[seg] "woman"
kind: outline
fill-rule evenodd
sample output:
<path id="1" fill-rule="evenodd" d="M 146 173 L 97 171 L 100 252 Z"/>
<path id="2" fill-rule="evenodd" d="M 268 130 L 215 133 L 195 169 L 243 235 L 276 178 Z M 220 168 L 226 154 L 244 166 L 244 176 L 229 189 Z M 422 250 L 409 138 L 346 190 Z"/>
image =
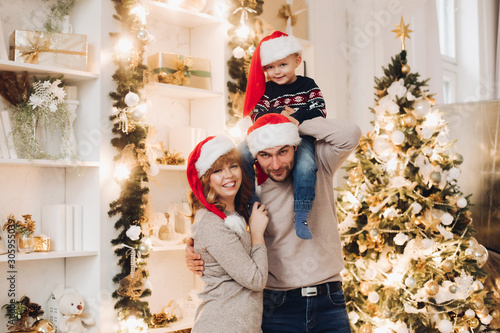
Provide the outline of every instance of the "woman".
<path id="1" fill-rule="evenodd" d="M 268 271 L 267 254 L 263 235 L 268 222 L 267 212 L 264 205 L 255 203 L 252 209 L 252 214 L 248 219 L 249 233 L 247 229 L 246 218 L 248 214 L 247 201 L 252 192 L 249 180 L 243 175 L 240 155 L 233 141 L 225 135 L 218 135 L 204 140 L 198 144 L 188 158 L 187 177 L 192 191 L 188 195 L 191 205 L 193 225 L 192 230 L 195 252 L 200 254 L 205 263 L 204 277 L 205 288 L 198 296 L 203 300 L 196 313 L 193 333 L 236 332 L 261 332 L 262 308 L 262 291 L 266 284 Z"/>

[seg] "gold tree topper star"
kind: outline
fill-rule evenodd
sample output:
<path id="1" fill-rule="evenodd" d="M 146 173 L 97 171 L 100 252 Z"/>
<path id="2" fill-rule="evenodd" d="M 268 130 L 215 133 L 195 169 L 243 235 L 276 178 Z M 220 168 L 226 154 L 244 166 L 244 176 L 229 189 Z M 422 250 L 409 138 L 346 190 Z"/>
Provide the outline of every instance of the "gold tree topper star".
<path id="1" fill-rule="evenodd" d="M 409 33 L 414 32 L 408 28 L 410 24 L 406 25 L 405 26 L 404 21 L 402 15 L 400 25 L 395 24 L 396 28 L 397 29 L 392 30 L 392 32 L 396 33 L 396 38 L 400 37 L 402 45 L 401 47 L 403 51 L 404 49 L 405 51 L 405 38 L 409 38 L 410 39 Z"/>

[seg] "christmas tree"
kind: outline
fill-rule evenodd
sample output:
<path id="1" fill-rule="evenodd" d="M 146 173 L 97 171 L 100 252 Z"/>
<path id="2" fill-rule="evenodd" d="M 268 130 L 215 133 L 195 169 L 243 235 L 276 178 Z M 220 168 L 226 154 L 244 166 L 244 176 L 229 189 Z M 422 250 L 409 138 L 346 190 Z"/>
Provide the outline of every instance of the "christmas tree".
<path id="1" fill-rule="evenodd" d="M 421 80 L 418 73 L 412 73 L 407 63 L 404 41 L 410 31 L 401 18 L 401 23 L 395 31 L 402 40 L 402 52 L 393 57 L 382 78 L 375 78 L 375 107 L 370 110 L 375 114 L 374 129 L 362 138 L 356 151 L 344 165 L 348 173 L 344 186 L 339 190 L 337 202 L 340 229 L 345 255 L 344 291 L 353 332 L 372 333 L 438 332 L 442 333 L 493 332 L 491 321 L 498 316 L 492 296 L 482 287 L 487 272 L 482 268 L 488 257 L 487 249 L 476 241 L 472 224 L 470 195 L 464 196 L 457 182 L 463 160 L 461 155 L 452 151 L 454 143 L 448 139 L 449 132 L 446 121 L 431 107 L 435 102 L 427 87 L 427 80 Z"/>

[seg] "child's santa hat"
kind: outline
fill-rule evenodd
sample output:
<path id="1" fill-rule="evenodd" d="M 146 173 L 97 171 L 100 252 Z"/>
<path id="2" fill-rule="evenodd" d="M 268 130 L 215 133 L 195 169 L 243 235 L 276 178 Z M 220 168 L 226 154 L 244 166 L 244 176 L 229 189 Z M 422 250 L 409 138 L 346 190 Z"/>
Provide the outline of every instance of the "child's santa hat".
<path id="1" fill-rule="evenodd" d="M 269 113 L 258 118 L 252 126 L 248 129 L 247 136 L 247 143 L 252 156 L 255 157 L 259 151 L 278 146 L 286 145 L 297 146 L 301 141 L 299 134 L 298 126 L 292 123 L 286 116 L 275 113 Z"/>
<path id="2" fill-rule="evenodd" d="M 247 87 L 244 104 L 243 113 L 243 117 L 248 116 L 252 110 L 253 110 L 265 91 L 265 85 L 266 81 L 264 72 L 261 68 L 271 63 L 284 58 L 292 54 L 297 53 L 302 51 L 302 47 L 298 39 L 292 36 L 279 31 L 275 31 L 271 35 L 264 37 L 256 48 L 253 55 L 250 66 L 247 83 Z"/>
<path id="3" fill-rule="evenodd" d="M 224 220 L 226 225 L 238 233 L 246 231 L 246 222 L 238 215 L 233 215 L 227 216 L 214 205 L 207 202 L 200 179 L 220 157 L 226 154 L 237 147 L 235 144 L 228 136 L 222 134 L 215 136 L 211 136 L 198 143 L 189 156 L 187 167 L 187 179 L 193 193 L 206 209 L 212 212 Z"/>

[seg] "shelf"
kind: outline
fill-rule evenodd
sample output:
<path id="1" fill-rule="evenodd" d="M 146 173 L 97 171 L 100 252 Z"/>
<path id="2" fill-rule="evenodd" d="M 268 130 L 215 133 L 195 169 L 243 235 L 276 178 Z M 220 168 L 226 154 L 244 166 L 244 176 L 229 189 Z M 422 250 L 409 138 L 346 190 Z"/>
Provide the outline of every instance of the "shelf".
<path id="1" fill-rule="evenodd" d="M 185 171 L 187 170 L 187 166 L 185 165 L 158 165 L 159 169 L 159 170 L 168 171 Z"/>
<path id="2" fill-rule="evenodd" d="M 163 21 L 175 25 L 190 28 L 198 27 L 210 24 L 218 24 L 223 23 L 222 19 L 210 15 L 172 6 L 161 2 L 151 0 L 146 2 L 145 6 L 149 11 L 148 19 L 159 21 Z"/>
<path id="3" fill-rule="evenodd" d="M 170 326 L 159 328 L 150 328 L 149 331 L 151 333 L 163 333 L 174 332 L 179 330 L 183 330 L 192 328 L 193 324 L 193 319 L 183 319 L 179 321 L 171 324 L 168 325 Z"/>
<path id="4" fill-rule="evenodd" d="M 177 98 L 194 99 L 216 97 L 222 97 L 224 93 L 215 91 L 203 89 L 181 86 L 174 85 L 170 84 L 158 83 L 154 83 L 145 88 L 147 91 L 156 95 L 167 97 Z"/>
<path id="5" fill-rule="evenodd" d="M 64 251 L 51 251 L 49 252 L 34 252 L 27 254 L 22 254 L 16 253 L 15 261 L 41 260 L 46 259 L 68 258 L 75 257 L 98 256 L 98 251 L 72 251 L 68 252 Z M 0 262 L 7 262 L 8 258 L 7 254 L 2 254 L 4 255 L 0 255 Z"/>
<path id="6" fill-rule="evenodd" d="M 0 166 L 4 166 L 8 165 L 15 166 L 28 166 L 51 167 L 56 167 L 60 168 L 62 167 L 66 168 L 79 167 L 99 167 L 99 162 L 80 161 L 62 160 L 40 160 L 18 159 L 6 159 L 0 158 Z"/>
<path id="7" fill-rule="evenodd" d="M 99 75 L 95 73 L 88 72 L 63 68 L 51 66 L 47 66 L 34 64 L 29 64 L 0 59 L 0 71 L 7 71 L 20 72 L 27 71 L 31 74 L 40 75 L 51 75 L 56 76 L 63 75 L 65 81 L 70 82 L 82 81 L 98 79 Z"/>

